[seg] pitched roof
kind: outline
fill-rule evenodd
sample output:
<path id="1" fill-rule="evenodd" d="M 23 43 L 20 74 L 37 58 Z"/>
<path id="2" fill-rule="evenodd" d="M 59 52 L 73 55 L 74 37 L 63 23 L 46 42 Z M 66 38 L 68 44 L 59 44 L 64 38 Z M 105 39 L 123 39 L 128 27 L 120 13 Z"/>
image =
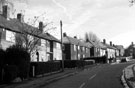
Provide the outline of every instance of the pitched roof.
<path id="1" fill-rule="evenodd" d="M 79 45 L 82 46 L 89 47 L 89 48 L 93 46 L 93 45 L 89 43 L 82 40 L 77 40 L 79 41 Z"/>
<path id="2" fill-rule="evenodd" d="M 76 38 L 73 38 L 69 36 L 64 36 L 63 39 L 63 43 L 68 44 L 72 44 L 86 47 L 90 47 L 88 48 L 92 47 L 92 44 L 88 43 L 87 43 L 84 41 L 82 41 Z"/>
<path id="3" fill-rule="evenodd" d="M 15 19 L 6 20 L 3 16 L 0 15 L 0 26 L 9 30 L 14 31 L 12 32 L 17 32 L 22 33 L 22 29 L 25 30 L 23 29 L 27 30 L 24 32 L 26 32 L 31 35 L 33 35 L 40 38 L 46 39 L 52 41 L 60 42 L 58 39 L 48 33 L 41 33 L 41 31 L 36 31 L 40 29 L 37 28 L 32 26 L 25 23 L 21 23 L 19 20 Z M 35 31 L 37 32 L 34 32 Z"/>
<path id="4" fill-rule="evenodd" d="M 106 47 L 102 42 L 99 42 L 99 45 L 101 49 L 107 49 L 107 45 Z"/>
<path id="5" fill-rule="evenodd" d="M 111 49 L 115 49 L 116 51 L 117 48 L 113 46 L 108 45 L 110 44 L 106 44 L 102 43 L 108 48 Z"/>
<path id="6" fill-rule="evenodd" d="M 124 49 L 123 45 L 116 45 L 116 48 L 120 49 Z"/>
<path id="7" fill-rule="evenodd" d="M 67 36 L 63 37 L 63 43 L 70 44 L 78 45 L 79 43 L 79 42 L 76 38 L 68 37 L 70 36 Z"/>
<path id="8" fill-rule="evenodd" d="M 92 41 L 89 42 L 95 47 L 98 48 L 100 48 L 99 44 Z"/>
<path id="9" fill-rule="evenodd" d="M 1 14 L 0 17 L 0 27 L 5 28 L 10 30 L 11 25 L 10 24 L 7 19 L 5 19 Z"/>

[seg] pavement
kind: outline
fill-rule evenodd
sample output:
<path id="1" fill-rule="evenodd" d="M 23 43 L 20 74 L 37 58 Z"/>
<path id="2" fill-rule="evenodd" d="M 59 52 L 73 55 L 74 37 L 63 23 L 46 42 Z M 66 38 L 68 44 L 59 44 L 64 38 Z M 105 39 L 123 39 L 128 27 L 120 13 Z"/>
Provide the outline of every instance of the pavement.
<path id="1" fill-rule="evenodd" d="M 76 74 L 77 74 L 83 70 L 88 69 L 86 68 L 91 68 L 96 66 L 98 65 L 92 65 L 88 66 L 83 69 L 79 68 L 81 69 L 73 68 L 75 69 L 65 69 L 64 72 L 59 71 L 59 72 L 47 74 L 48 75 L 40 76 L 35 78 L 31 78 L 28 80 L 26 80 L 22 82 L 10 84 L 0 85 L 0 88 L 33 88 L 33 86 L 36 88 L 37 87 L 38 88 L 39 85 L 46 85 L 59 80 L 67 77 L 72 76 Z"/>
<path id="2" fill-rule="evenodd" d="M 122 84 L 124 85 L 124 88 L 135 88 L 135 64 L 134 64 L 127 66 L 123 71 L 123 73 L 121 77 Z"/>

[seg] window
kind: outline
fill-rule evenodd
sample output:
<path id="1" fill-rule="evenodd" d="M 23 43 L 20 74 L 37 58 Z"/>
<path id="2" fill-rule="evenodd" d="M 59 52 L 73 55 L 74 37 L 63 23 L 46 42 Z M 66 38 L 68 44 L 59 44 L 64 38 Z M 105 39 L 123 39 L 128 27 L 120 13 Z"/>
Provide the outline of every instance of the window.
<path id="1" fill-rule="evenodd" d="M 74 51 L 76 51 L 76 45 L 74 45 Z"/>
<path id="2" fill-rule="evenodd" d="M 85 51 L 86 51 L 87 54 L 88 52 L 88 48 L 87 47 Z"/>
<path id="3" fill-rule="evenodd" d="M 50 42 L 49 41 L 45 42 L 47 43 L 47 52 L 50 52 Z"/>
<path id="4" fill-rule="evenodd" d="M 85 51 L 85 47 L 83 47 L 83 51 Z"/>
<path id="5" fill-rule="evenodd" d="M 30 35 L 28 35 L 28 39 L 29 41 L 33 41 L 34 39 L 34 37 Z"/>
<path id="6" fill-rule="evenodd" d="M 78 58 L 80 61 L 80 54 L 78 54 Z"/>
<path id="7" fill-rule="evenodd" d="M 80 50 L 80 46 L 78 46 L 78 50 Z"/>
<path id="8" fill-rule="evenodd" d="M 61 44 L 60 43 L 56 43 L 56 47 L 59 49 L 61 49 Z"/>
<path id="9" fill-rule="evenodd" d="M 15 42 L 15 33 L 11 31 L 6 30 L 6 40 L 8 41 Z"/>
<path id="10" fill-rule="evenodd" d="M 83 55 L 83 58 L 85 58 L 85 55 Z"/>
<path id="11" fill-rule="evenodd" d="M 41 39 L 41 46 L 46 46 L 46 41 L 43 39 Z"/>
<path id="12" fill-rule="evenodd" d="M 1 43 L 2 36 L 2 32 L 0 32 L 0 41 Z"/>

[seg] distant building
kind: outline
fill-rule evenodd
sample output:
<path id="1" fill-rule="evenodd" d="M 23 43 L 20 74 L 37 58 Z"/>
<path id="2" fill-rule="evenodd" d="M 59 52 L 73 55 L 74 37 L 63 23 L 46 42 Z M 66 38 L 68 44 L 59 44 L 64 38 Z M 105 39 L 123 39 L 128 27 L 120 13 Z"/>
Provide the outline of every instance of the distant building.
<path id="1" fill-rule="evenodd" d="M 115 46 L 119 51 L 119 56 L 124 56 L 125 50 L 123 46 L 124 45 L 115 45 Z"/>
<path id="2" fill-rule="evenodd" d="M 91 53 L 90 48 L 93 46 L 89 43 L 87 43 L 82 40 L 77 39 L 77 37 L 72 38 L 72 37 L 66 35 L 68 34 L 64 33 L 63 36 L 64 51 L 65 59 L 68 60 L 80 60 L 81 58 L 90 57 L 90 51 Z"/>
<path id="3" fill-rule="evenodd" d="M 132 42 L 125 50 L 125 54 L 123 55 L 128 56 L 133 56 L 131 57 L 135 58 L 135 44 Z"/>

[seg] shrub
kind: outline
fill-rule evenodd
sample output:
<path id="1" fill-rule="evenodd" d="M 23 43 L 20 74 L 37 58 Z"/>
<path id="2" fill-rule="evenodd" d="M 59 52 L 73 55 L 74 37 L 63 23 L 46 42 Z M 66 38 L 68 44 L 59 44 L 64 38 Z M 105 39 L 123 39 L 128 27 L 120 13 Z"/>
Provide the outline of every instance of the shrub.
<path id="1" fill-rule="evenodd" d="M 32 76 L 33 71 L 32 73 L 32 68 L 34 65 L 35 69 L 35 75 L 41 75 L 47 73 L 58 71 L 61 69 L 60 62 L 61 61 L 51 61 L 47 62 L 31 62 L 30 67 L 30 76 Z"/>
<path id="2" fill-rule="evenodd" d="M 5 60 L 4 62 L 5 58 L 5 51 L 1 49 L 0 50 L 0 67 L 3 67 L 5 63 Z"/>
<path id="3" fill-rule="evenodd" d="M 8 48 L 7 47 L 6 54 L 6 64 L 10 65 L 14 65 L 18 67 L 19 71 L 18 76 L 22 78 L 23 79 L 28 77 L 29 73 L 30 59 L 30 54 L 25 50 L 26 49 L 18 45 L 14 45 L 12 46 Z"/>
<path id="4" fill-rule="evenodd" d="M 92 57 L 82 58 L 85 60 L 95 60 L 95 63 L 106 63 L 107 58 L 105 57 L 107 56 L 104 56 L 100 57 Z"/>
<path id="5" fill-rule="evenodd" d="M 0 50 L 0 84 L 2 81 L 2 70 L 5 64 L 5 60 L 4 62 L 5 58 L 5 51 L 1 49 Z"/>
<path id="6" fill-rule="evenodd" d="M 73 68 L 78 67 L 79 68 L 84 67 L 85 63 L 85 61 L 81 60 L 64 60 L 64 68 Z M 62 61 L 61 62 L 62 64 Z"/>
<path id="7" fill-rule="evenodd" d="M 9 83 L 16 78 L 18 74 L 18 70 L 17 66 L 13 65 L 8 65 L 4 67 L 5 74 L 4 77 L 4 81 L 5 83 Z"/>

